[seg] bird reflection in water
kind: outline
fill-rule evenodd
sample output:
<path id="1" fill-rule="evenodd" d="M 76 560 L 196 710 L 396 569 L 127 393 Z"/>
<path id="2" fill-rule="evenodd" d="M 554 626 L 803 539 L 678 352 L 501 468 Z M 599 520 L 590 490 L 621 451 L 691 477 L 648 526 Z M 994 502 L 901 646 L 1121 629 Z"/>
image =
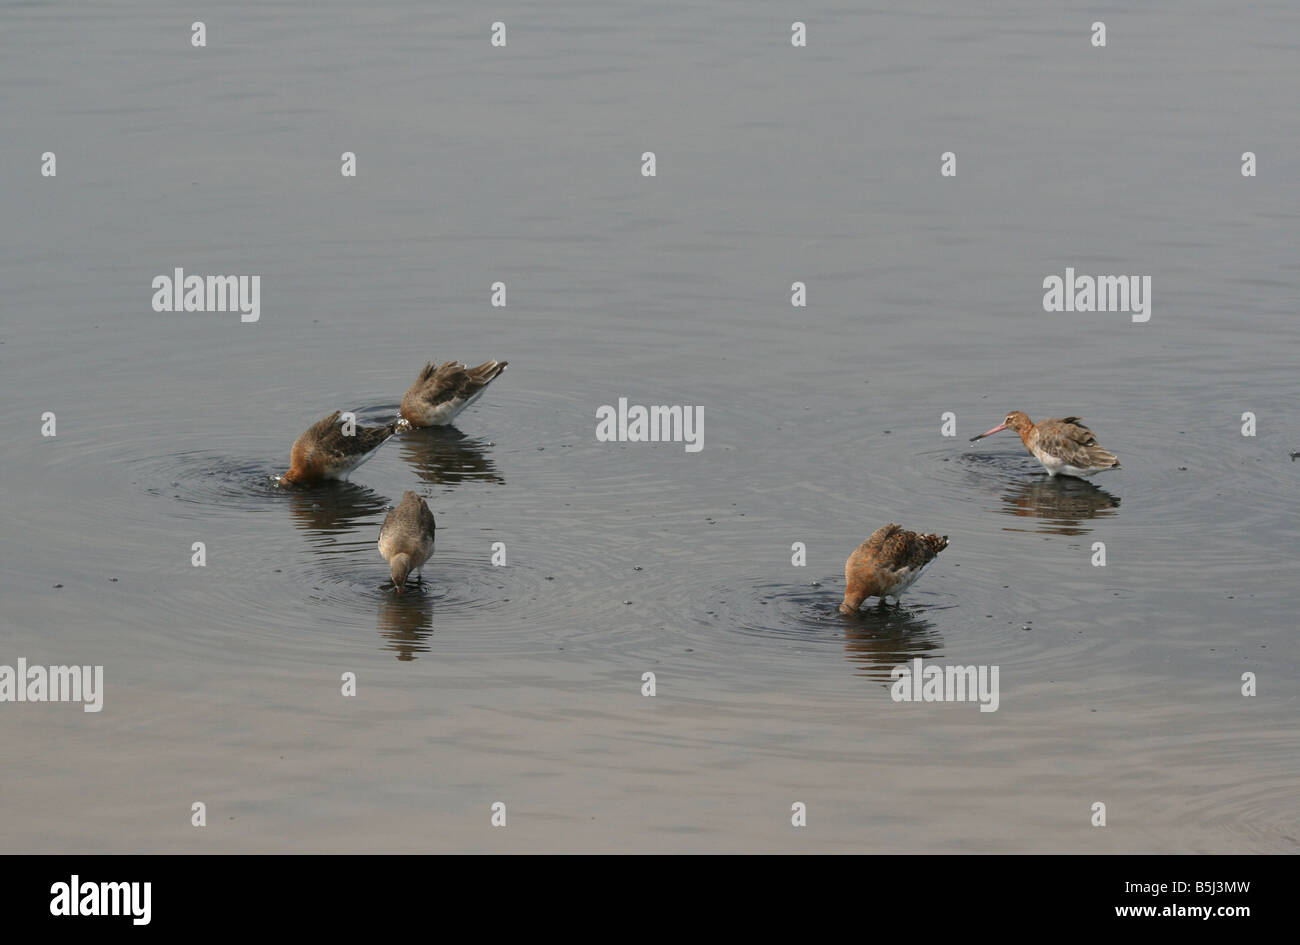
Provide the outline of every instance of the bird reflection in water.
<path id="1" fill-rule="evenodd" d="M 855 614 L 842 616 L 846 658 L 856 664 L 856 675 L 887 681 L 893 668 L 921 655 L 939 656 L 942 642 L 935 624 L 924 616 L 924 608 L 896 604 L 869 606 Z"/>
<path id="2" fill-rule="evenodd" d="M 290 494 L 290 510 L 293 524 L 305 534 L 314 552 L 326 556 L 326 574 L 347 574 L 350 581 L 367 568 L 373 571 L 373 586 L 378 606 L 378 631 L 384 642 L 381 648 L 394 652 L 398 661 L 410 661 L 429 649 L 428 641 L 433 632 L 433 593 L 427 582 L 424 586 L 409 585 L 407 593 L 399 595 L 384 591 L 381 579 L 388 576 L 376 547 L 379 525 L 390 503 L 387 499 L 362 486 L 346 482 L 331 482 L 312 487 L 299 487 Z M 354 561 L 336 555 L 356 555 Z"/>
<path id="3" fill-rule="evenodd" d="M 427 587 L 423 588 L 412 586 L 403 595 L 387 594 L 380 599 L 378 614 L 378 632 L 384 640 L 383 649 L 394 652 L 398 661 L 411 661 L 417 658 L 417 654 L 426 652 L 430 649 L 428 641 L 433 632 L 433 597 Z"/>
<path id="4" fill-rule="evenodd" d="M 409 430 L 399 438 L 400 454 L 412 467 L 421 480 L 435 484 L 452 484 L 469 481 L 484 481 L 501 484 L 505 481 L 498 473 L 490 452 L 492 446 L 489 442 L 468 436 L 454 427 L 444 426 Z"/>
<path id="5" fill-rule="evenodd" d="M 376 539 L 379 519 L 388 505 L 388 500 L 369 489 L 349 482 L 329 482 L 317 486 L 296 488 L 290 495 L 290 512 L 295 526 L 305 533 L 316 551 L 323 553 L 336 553 L 354 550 L 361 544 L 373 545 Z"/>
<path id="6" fill-rule="evenodd" d="M 1005 528 L 1009 531 L 1032 531 L 1070 536 L 1085 535 L 1092 530 L 1084 522 L 1117 514 L 1120 499 L 1085 480 L 1065 477 L 1036 477 L 1012 481 L 1001 496 L 1002 504 L 1000 511 L 1010 515 L 1041 520 L 1035 528 Z"/>

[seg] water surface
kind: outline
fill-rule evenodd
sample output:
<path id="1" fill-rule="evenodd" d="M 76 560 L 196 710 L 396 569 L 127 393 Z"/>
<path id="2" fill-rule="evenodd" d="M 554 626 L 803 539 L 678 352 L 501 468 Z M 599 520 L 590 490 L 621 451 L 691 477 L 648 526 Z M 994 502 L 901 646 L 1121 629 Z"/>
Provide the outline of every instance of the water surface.
<path id="1" fill-rule="evenodd" d="M 492 12 L 412 4 L 226 5 L 210 14 L 207 49 L 188 46 L 189 14 L 157 4 L 0 4 L 1 166 L 0 438 L 0 662 L 104 664 L 107 694 L 99 715 L 65 705 L 0 705 L 0 847 L 8 851 L 471 851 L 1294 852 L 1299 844 L 1295 608 L 1297 578 L 1296 235 L 1299 138 L 1294 121 L 1300 15 L 1290 5 L 1155 4 L 1079 16 L 1029 3 L 806 6 L 810 47 L 790 48 L 785 3 L 696 5 L 566 2 Z M 335 408 L 382 422 L 426 359 L 512 362 L 457 428 L 394 438 L 346 484 L 295 491 L 275 486 L 296 435 Z M 950 535 L 951 545 L 899 607 L 840 616 L 844 557 L 887 521 Z M 966 444 L 1011 411 L 1085 418 L 1125 467 L 1089 482 L 1049 481 L 1010 434 Z M 374 543 L 385 512 L 409 488 L 427 498 L 440 528 L 423 590 L 396 598 Z M 1001 667 L 1000 710 L 891 702 L 889 669 L 911 659 Z M 1041 281 L 1065 268 L 1153 276 L 1153 316 L 1043 312 Z M 595 408 L 624 396 L 633 403 L 704 405 L 704 448 L 595 442 Z M 174 269 L 262 276 L 262 316 L 152 312 L 150 280 Z M 1088 45 L 1087 22 L 1106 18 L 1108 48 Z M 488 46 L 489 20 L 507 20 L 509 47 Z M 938 177 L 944 150 L 958 153 L 958 177 Z M 1243 150 L 1259 155 L 1259 177 L 1239 176 Z M 338 174 L 342 151 L 357 152 L 358 177 Z M 192 802 L 208 804 L 209 827 L 190 827 Z M 45 150 L 57 152 L 57 178 L 36 173 Z M 488 826 L 496 800 L 509 805 L 507 829 Z M 808 827 L 790 828 L 792 802 L 808 804 Z M 508 307 L 488 305 L 493 282 L 508 283 Z M 793 281 L 808 283 L 808 307 L 790 307 Z M 1242 673 L 1258 673 L 1259 696 L 1240 696 Z M 639 176 L 645 150 L 657 152 L 658 177 Z M 1107 803 L 1107 828 L 1089 825 L 1093 802 Z M 57 414 L 57 437 L 39 435 L 44 412 Z M 344 672 L 357 674 L 356 698 L 339 695 Z"/>

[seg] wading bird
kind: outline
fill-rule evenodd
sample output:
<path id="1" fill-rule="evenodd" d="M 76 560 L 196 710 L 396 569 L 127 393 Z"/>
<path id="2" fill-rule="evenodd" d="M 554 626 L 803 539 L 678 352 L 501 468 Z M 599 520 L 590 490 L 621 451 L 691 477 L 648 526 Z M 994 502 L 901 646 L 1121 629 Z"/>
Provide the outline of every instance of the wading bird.
<path id="1" fill-rule="evenodd" d="M 297 438 L 291 450 L 291 466 L 279 481 L 289 484 L 303 484 L 331 480 L 346 480 L 352 471 L 367 460 L 398 430 L 407 426 L 402 420 L 396 420 L 382 427 L 362 427 L 341 419 L 341 412 L 336 411 L 312 426 Z"/>
<path id="2" fill-rule="evenodd" d="M 419 572 L 433 552 L 435 536 L 435 519 L 424 500 L 415 491 L 405 491 L 400 503 L 389 511 L 381 527 L 377 543 L 380 553 L 390 565 L 391 576 L 397 593 L 401 594 L 407 578 L 411 572 Z"/>
<path id="3" fill-rule="evenodd" d="M 400 410 L 401 417 L 414 427 L 449 425 L 457 415 L 481 396 L 486 387 L 504 371 L 509 362 L 493 360 L 475 367 L 451 360 L 438 366 L 429 361 L 402 398 Z"/>
<path id="4" fill-rule="evenodd" d="M 1007 429 L 1015 431 L 1021 438 L 1026 448 L 1040 463 L 1051 477 L 1061 474 L 1074 477 L 1086 477 L 1105 470 L 1121 468 L 1116 455 L 1098 445 L 1093 431 L 1082 425 L 1078 416 L 1045 420 L 1035 425 L 1024 412 L 1015 411 L 1008 414 L 1001 424 L 982 434 L 971 438 L 973 442 Z"/>
<path id="5" fill-rule="evenodd" d="M 897 601 L 902 592 L 914 583 L 925 569 L 948 544 L 948 536 L 924 535 L 905 530 L 896 524 L 890 523 L 878 529 L 848 557 L 845 567 L 846 590 L 839 611 L 848 614 L 856 613 L 866 597 L 878 596 L 883 604 L 890 595 Z"/>

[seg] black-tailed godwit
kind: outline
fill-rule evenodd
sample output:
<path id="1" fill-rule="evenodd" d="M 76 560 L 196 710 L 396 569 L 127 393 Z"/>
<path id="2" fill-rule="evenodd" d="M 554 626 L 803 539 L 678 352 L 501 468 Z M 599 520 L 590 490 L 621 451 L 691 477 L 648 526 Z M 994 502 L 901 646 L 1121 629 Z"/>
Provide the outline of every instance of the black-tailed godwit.
<path id="1" fill-rule="evenodd" d="M 899 525 L 891 523 L 878 529 L 848 557 L 845 567 L 846 590 L 839 611 L 848 614 L 855 613 L 867 597 L 878 596 L 883 604 L 886 597 L 891 596 L 898 600 L 900 594 L 917 580 L 923 571 L 948 544 L 948 536 L 924 535 L 902 529 Z"/>
<path id="2" fill-rule="evenodd" d="M 396 592 L 400 595 L 410 572 L 419 572 L 432 553 L 435 539 L 435 519 L 424 500 L 415 491 L 405 491 L 400 503 L 389 511 L 381 527 L 378 539 L 378 549 L 389 565 Z"/>
<path id="3" fill-rule="evenodd" d="M 485 388 L 506 369 L 508 362 L 492 360 L 474 368 L 457 361 L 449 361 L 437 366 L 430 361 L 401 399 L 400 416 L 415 428 L 450 424 L 457 415 L 481 396 Z"/>
<path id="4" fill-rule="evenodd" d="M 1104 470 L 1121 468 L 1117 456 L 1099 445 L 1092 431 L 1083 425 L 1077 415 L 1060 419 L 1047 419 L 1036 424 L 1023 412 L 1015 411 L 1008 414 L 1001 424 L 982 434 L 971 438 L 973 442 L 1007 429 L 1017 432 L 1027 449 L 1040 463 L 1051 477 L 1061 474 L 1081 478 Z"/>
<path id="5" fill-rule="evenodd" d="M 402 420 L 396 420 L 382 427 L 363 427 L 341 420 L 341 412 L 336 411 L 312 426 L 297 438 L 291 450 L 291 466 L 279 481 L 290 484 L 306 484 L 330 479 L 346 480 L 352 471 L 367 460 L 399 429 L 407 425 Z"/>

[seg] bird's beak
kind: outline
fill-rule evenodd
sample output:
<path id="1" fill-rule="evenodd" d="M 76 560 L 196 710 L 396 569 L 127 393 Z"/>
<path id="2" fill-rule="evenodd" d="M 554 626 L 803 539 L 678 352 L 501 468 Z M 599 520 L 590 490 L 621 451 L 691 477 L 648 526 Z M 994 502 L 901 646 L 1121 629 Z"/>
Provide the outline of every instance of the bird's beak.
<path id="1" fill-rule="evenodd" d="M 997 426 L 984 433 L 971 438 L 969 442 L 974 442 L 1007 429 L 1006 423 Z"/>

